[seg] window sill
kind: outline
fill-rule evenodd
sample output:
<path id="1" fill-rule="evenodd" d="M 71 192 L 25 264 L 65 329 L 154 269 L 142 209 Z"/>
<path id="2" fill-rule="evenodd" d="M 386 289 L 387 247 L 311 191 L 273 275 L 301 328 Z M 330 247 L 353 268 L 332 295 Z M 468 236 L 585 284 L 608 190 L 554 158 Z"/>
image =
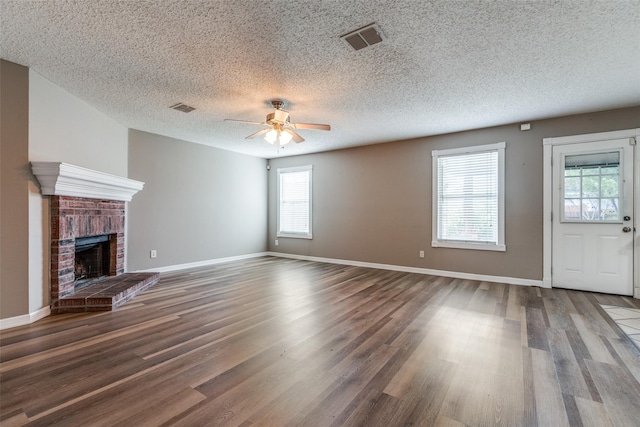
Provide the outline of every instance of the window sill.
<path id="1" fill-rule="evenodd" d="M 312 235 L 308 234 L 304 234 L 286 233 L 277 233 L 276 237 L 281 238 L 288 238 L 307 239 L 312 239 Z"/>
<path id="2" fill-rule="evenodd" d="M 431 247 L 435 247 L 452 248 L 474 250 L 495 251 L 502 252 L 506 252 L 506 245 L 502 244 L 487 244 L 481 243 L 463 242 L 441 241 L 432 241 Z"/>

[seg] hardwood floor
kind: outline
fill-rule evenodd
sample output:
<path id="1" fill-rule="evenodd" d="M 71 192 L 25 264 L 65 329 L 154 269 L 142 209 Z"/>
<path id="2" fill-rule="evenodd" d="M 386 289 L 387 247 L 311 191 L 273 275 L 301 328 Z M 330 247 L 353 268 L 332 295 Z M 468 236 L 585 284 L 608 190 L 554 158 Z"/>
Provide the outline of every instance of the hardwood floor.
<path id="1" fill-rule="evenodd" d="M 2 426 L 27 425 L 104 426 L 116 425 L 239 426 L 465 426 L 640 426 L 640 352 L 599 306 L 640 307 L 640 302 L 629 298 L 557 289 L 544 289 L 267 257 L 162 275 L 158 284 L 112 313 L 54 315 L 29 325 L 0 332 L 0 418 Z"/>

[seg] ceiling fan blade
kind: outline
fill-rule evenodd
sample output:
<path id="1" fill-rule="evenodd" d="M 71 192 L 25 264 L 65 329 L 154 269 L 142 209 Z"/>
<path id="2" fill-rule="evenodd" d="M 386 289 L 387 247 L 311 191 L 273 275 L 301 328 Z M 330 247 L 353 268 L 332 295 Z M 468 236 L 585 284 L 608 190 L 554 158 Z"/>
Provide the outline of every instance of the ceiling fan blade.
<path id="1" fill-rule="evenodd" d="M 294 141 L 297 143 L 303 142 L 305 140 L 301 136 L 291 129 L 287 129 L 283 132 L 287 132 L 291 134 L 292 136 L 293 141 Z"/>
<path id="2" fill-rule="evenodd" d="M 296 129 L 305 129 L 320 130 L 329 131 L 331 130 L 331 126 L 327 124 L 302 123 L 291 123 L 290 126 Z"/>
<path id="3" fill-rule="evenodd" d="M 244 123 L 249 124 L 264 125 L 268 125 L 268 123 L 264 122 L 248 121 L 244 120 L 228 119 L 224 119 L 224 121 L 230 121 Z"/>
<path id="4" fill-rule="evenodd" d="M 250 135 L 245 138 L 246 139 L 252 139 L 265 134 L 271 130 L 271 128 L 265 128 Z"/>

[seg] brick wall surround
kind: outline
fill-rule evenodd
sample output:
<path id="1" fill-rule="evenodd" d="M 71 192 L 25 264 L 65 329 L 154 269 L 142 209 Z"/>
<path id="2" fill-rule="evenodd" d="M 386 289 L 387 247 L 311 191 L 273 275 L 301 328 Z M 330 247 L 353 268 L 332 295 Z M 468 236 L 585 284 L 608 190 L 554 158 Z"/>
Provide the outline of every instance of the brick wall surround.
<path id="1" fill-rule="evenodd" d="M 124 272 L 124 240 L 125 218 L 125 201 L 105 200 L 64 196 L 51 196 L 51 309 L 57 308 L 59 298 L 74 294 L 74 272 L 75 238 L 107 234 L 110 236 L 110 251 L 111 257 L 109 275 L 115 276 Z"/>

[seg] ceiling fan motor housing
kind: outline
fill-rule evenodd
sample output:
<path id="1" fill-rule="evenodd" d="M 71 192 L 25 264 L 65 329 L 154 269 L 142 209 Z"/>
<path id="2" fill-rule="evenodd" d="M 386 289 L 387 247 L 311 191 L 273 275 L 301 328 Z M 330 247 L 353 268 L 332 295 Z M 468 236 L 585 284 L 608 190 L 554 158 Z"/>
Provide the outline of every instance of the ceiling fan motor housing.
<path id="1" fill-rule="evenodd" d="M 284 124 L 288 122 L 289 120 L 289 113 L 283 110 L 276 110 L 272 113 L 268 114 L 266 118 L 266 122 L 271 124 L 275 123 Z"/>

